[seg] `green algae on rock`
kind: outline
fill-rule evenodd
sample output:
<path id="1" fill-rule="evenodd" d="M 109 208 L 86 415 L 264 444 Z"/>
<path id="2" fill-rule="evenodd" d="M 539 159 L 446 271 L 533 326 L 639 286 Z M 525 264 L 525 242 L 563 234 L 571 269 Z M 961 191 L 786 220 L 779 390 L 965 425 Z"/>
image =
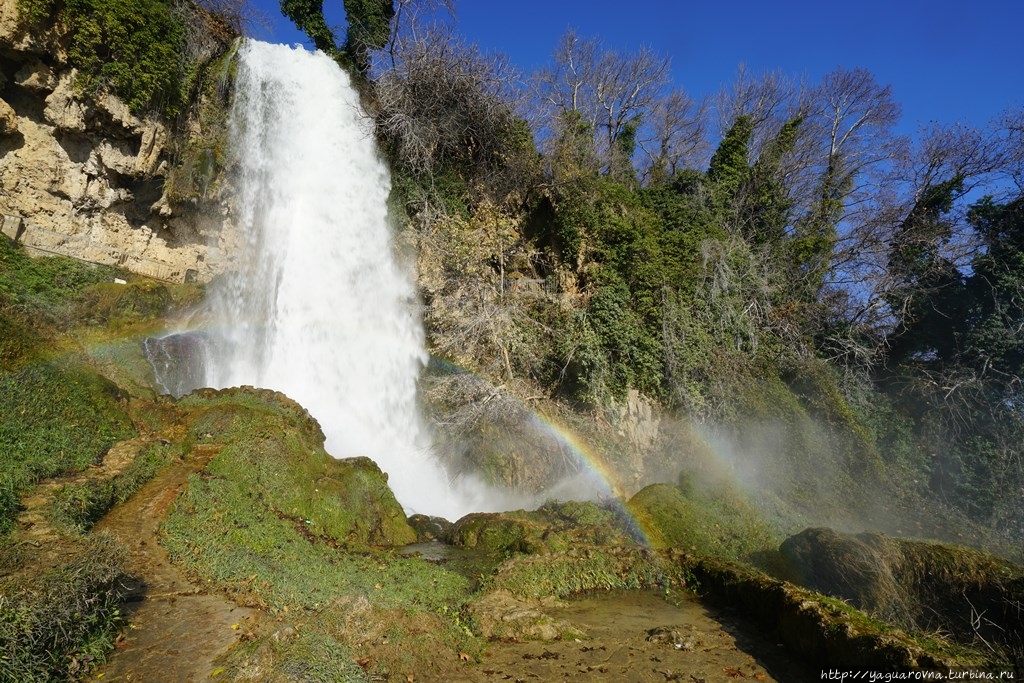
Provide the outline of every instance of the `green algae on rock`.
<path id="1" fill-rule="evenodd" d="M 777 543 L 776 532 L 764 522 L 756 509 L 742 498 L 736 490 L 719 489 L 684 493 L 679 487 L 668 484 L 653 484 L 643 489 L 629 500 L 627 507 L 654 547 L 663 548 L 676 548 L 695 553 L 739 559 L 773 547 Z"/>
<path id="2" fill-rule="evenodd" d="M 397 501 L 387 485 L 387 477 L 374 462 L 366 458 L 336 460 L 323 450 L 324 436 L 318 424 L 303 407 L 278 392 L 243 387 L 239 389 L 202 390 L 182 399 L 180 405 L 186 409 L 190 435 L 197 443 L 217 447 L 219 451 L 204 471 L 205 476 L 251 500 L 250 504 L 302 525 L 309 536 L 340 544 L 356 546 L 396 546 L 414 542 L 416 537 Z"/>

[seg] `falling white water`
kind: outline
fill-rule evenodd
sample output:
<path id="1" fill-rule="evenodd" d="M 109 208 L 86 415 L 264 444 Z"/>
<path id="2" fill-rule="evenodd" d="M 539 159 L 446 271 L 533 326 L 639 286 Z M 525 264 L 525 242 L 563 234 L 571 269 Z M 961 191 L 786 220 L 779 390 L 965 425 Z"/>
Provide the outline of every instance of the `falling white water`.
<path id="1" fill-rule="evenodd" d="M 410 511 L 456 518 L 481 503 L 452 488 L 434 457 L 417 408 L 416 381 L 427 359 L 412 275 L 396 262 L 385 208 L 390 186 L 389 173 L 376 151 L 371 126 L 346 75 L 329 57 L 298 48 L 247 41 L 239 51 L 235 103 L 231 115 L 232 144 L 238 165 L 236 223 L 246 237 L 237 258 L 237 271 L 212 293 L 211 305 L 217 328 L 210 346 L 206 381 L 213 387 L 247 384 L 281 391 L 302 404 L 319 420 L 327 437 L 326 450 L 336 457 L 369 456 L 382 467 L 398 500 Z"/>

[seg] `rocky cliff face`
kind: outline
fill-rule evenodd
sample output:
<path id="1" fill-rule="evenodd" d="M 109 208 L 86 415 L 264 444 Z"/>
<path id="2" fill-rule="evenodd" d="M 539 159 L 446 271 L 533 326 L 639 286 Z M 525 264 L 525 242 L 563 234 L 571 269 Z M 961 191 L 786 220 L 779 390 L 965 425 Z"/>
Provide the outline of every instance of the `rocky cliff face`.
<path id="1" fill-rule="evenodd" d="M 69 67 L 59 27 L 46 32 L 27 32 L 18 26 L 17 0 L 0 0 L 0 228 L 4 234 L 39 253 L 56 253 L 98 263 L 118 266 L 155 278 L 172 281 L 207 280 L 215 273 L 209 255 L 222 239 L 223 218 L 214 197 L 200 211 L 195 204 L 176 207 L 167 199 L 166 182 L 176 150 L 168 124 L 156 117 L 138 118 L 116 97 L 108 93 L 84 98 L 74 92 L 75 70 Z M 194 125 L 185 125 L 191 135 L 198 134 Z"/>

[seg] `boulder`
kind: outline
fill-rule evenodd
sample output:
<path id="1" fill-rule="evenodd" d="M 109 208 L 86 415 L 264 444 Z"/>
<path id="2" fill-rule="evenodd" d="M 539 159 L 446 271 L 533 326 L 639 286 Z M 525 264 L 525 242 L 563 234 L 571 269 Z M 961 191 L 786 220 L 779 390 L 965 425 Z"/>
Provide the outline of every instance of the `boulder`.
<path id="1" fill-rule="evenodd" d="M 0 136 L 13 135 L 19 132 L 16 112 L 9 104 L 0 98 Z"/>
<path id="2" fill-rule="evenodd" d="M 558 552 L 585 545 L 608 546 L 626 546 L 635 544 L 626 527 L 626 521 L 614 511 L 599 507 L 593 503 L 567 502 L 549 502 L 535 511 L 518 511 L 495 513 L 472 513 L 458 520 L 447 534 L 445 540 L 456 546 L 497 554 Z"/>
<path id="3" fill-rule="evenodd" d="M 965 643 L 973 642 L 978 635 L 990 642 L 1002 642 L 1010 648 L 1015 644 L 1006 640 L 1007 635 L 1024 632 L 1024 615 L 1015 606 L 1024 602 L 1024 568 L 1006 560 L 963 546 L 896 538 L 879 533 L 844 534 L 828 528 L 810 528 L 785 540 L 779 548 L 789 579 L 809 588 L 841 599 L 896 626 L 926 631 L 940 630 Z"/>
<path id="4" fill-rule="evenodd" d="M 30 90 L 41 92 L 50 92 L 56 87 L 58 80 L 51 68 L 39 59 L 34 59 L 24 64 L 15 74 L 15 82 L 20 86 Z"/>

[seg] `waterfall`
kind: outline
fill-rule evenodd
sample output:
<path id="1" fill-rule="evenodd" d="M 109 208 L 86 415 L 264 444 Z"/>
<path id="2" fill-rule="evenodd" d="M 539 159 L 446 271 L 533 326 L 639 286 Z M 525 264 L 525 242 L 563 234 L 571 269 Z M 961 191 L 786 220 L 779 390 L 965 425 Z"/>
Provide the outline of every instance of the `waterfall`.
<path id="1" fill-rule="evenodd" d="M 324 54 L 249 40 L 239 50 L 235 100 L 230 117 L 231 142 L 238 171 L 234 177 L 237 194 L 233 219 L 242 235 L 232 273 L 211 290 L 209 305 L 214 328 L 207 336 L 206 384 L 218 388 L 247 384 L 281 391 L 302 404 L 319 420 L 327 437 L 326 450 L 336 457 L 369 456 L 388 474 L 391 488 L 408 511 L 455 518 L 471 509 L 465 495 L 452 488 L 430 449 L 430 440 L 417 406 L 417 378 L 427 359 L 413 276 L 397 260 L 386 209 L 391 177 L 376 150 L 373 128 L 346 73 Z"/>

